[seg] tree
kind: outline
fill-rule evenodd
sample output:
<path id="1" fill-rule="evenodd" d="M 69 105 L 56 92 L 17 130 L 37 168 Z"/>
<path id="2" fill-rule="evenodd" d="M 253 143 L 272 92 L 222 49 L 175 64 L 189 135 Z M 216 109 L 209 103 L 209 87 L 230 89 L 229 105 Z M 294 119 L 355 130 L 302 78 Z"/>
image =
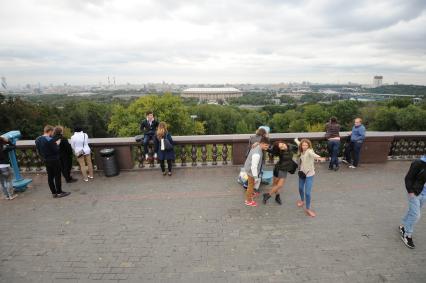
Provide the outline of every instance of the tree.
<path id="1" fill-rule="evenodd" d="M 330 112 L 331 116 L 335 116 L 338 120 L 341 126 L 342 126 L 342 130 L 349 130 L 351 127 L 354 118 L 356 118 L 359 114 L 359 103 L 354 101 L 341 101 L 343 102 L 338 102 L 333 105 Z"/>
<path id="2" fill-rule="evenodd" d="M 153 111 L 158 120 L 163 121 L 167 123 L 171 132 L 175 135 L 186 135 L 194 132 L 194 128 L 187 108 L 184 106 L 180 97 L 169 94 L 159 96 L 153 95 L 141 97 L 133 102 L 127 107 L 119 105 L 115 106 L 112 111 L 111 121 L 109 125 L 109 131 L 119 136 L 133 136 L 141 133 L 139 127 L 141 122 L 145 117 L 147 111 Z"/>
<path id="3" fill-rule="evenodd" d="M 424 110 L 420 108 L 413 105 L 409 105 L 408 107 L 400 110 L 399 111 L 396 116 L 396 122 L 400 128 L 400 130 L 407 131 L 422 131 L 426 130 L 426 110 Z"/>
<path id="4" fill-rule="evenodd" d="M 314 104 L 312 105 L 308 105 L 304 107 L 304 110 L 303 115 L 307 123 L 311 124 L 324 123 L 327 121 L 330 115 L 320 104 Z"/>
<path id="5" fill-rule="evenodd" d="M 250 133 L 249 129 L 245 121 L 240 120 L 242 121 L 238 121 L 236 127 L 236 133 L 239 134 L 245 134 Z"/>
<path id="6" fill-rule="evenodd" d="M 398 108 L 394 107 L 386 108 L 388 107 L 380 107 L 376 109 L 376 110 L 374 118 L 374 122 L 372 124 L 372 129 L 380 131 L 398 131 L 400 128 L 396 120 L 397 117 L 399 112 Z"/>

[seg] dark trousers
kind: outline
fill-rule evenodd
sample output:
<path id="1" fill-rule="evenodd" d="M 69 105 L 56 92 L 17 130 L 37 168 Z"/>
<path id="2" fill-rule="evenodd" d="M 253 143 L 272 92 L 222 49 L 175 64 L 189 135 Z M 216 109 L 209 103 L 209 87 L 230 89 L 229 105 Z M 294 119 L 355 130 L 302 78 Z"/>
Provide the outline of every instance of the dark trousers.
<path id="1" fill-rule="evenodd" d="M 160 160 L 160 165 L 162 172 L 165 172 L 165 160 Z M 170 173 L 172 170 L 172 160 L 167 160 L 168 170 Z"/>
<path id="2" fill-rule="evenodd" d="M 148 148 L 149 142 L 154 139 L 155 134 L 144 134 L 143 144 L 144 146 L 144 153 L 147 154 L 149 153 Z"/>
<path id="3" fill-rule="evenodd" d="M 361 142 L 353 142 L 351 141 L 350 145 L 349 150 L 345 151 L 345 155 L 346 160 L 354 166 L 357 167 L 359 163 L 361 149 L 363 143 Z M 353 163 L 352 160 L 352 153 L 353 155 Z"/>
<path id="4" fill-rule="evenodd" d="M 61 160 L 61 168 L 62 174 L 66 181 L 70 181 L 72 179 L 71 175 L 72 163 L 72 158 L 68 157 L 61 157 L 60 162 Z"/>
<path id="5" fill-rule="evenodd" d="M 337 141 L 330 140 L 332 141 L 328 141 L 328 149 L 330 158 L 330 162 L 329 167 L 332 168 L 333 168 L 333 166 L 339 167 L 338 158 L 340 146 L 340 141 L 335 140 Z"/>
<path id="6" fill-rule="evenodd" d="M 46 162 L 46 169 L 48 177 L 48 181 L 49 187 L 53 195 L 54 194 L 58 194 L 62 193 L 61 184 L 61 164 L 60 160 L 49 160 L 47 161 Z"/>

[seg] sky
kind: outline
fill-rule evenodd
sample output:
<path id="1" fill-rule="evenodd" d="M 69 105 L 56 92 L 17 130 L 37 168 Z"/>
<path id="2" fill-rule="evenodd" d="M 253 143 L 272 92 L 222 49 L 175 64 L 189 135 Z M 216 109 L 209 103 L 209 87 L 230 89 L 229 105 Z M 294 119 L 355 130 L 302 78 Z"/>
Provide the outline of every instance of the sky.
<path id="1" fill-rule="evenodd" d="M 116 78 L 117 84 L 155 82 L 184 83 L 268 83 L 309 81 L 316 83 L 345 83 L 349 81 L 366 84 L 372 83 L 373 75 L 383 75 L 385 83 L 426 84 L 426 0 L 383 0 L 367 1 L 311 0 L 217 0 L 213 1 L 195 0 L 0 0 L 0 76 L 5 76 L 9 85 L 32 83 L 53 84 L 90 84 L 107 83 L 107 76 Z"/>

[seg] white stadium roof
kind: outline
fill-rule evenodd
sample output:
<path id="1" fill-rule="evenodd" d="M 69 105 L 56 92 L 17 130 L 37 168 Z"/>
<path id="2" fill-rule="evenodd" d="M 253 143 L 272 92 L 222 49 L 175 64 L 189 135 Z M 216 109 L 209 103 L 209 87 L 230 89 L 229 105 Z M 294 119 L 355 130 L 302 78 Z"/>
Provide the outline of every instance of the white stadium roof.
<path id="1" fill-rule="evenodd" d="M 242 92 L 238 89 L 231 87 L 227 87 L 229 88 L 190 88 L 183 90 L 183 93 L 229 93 L 233 92 L 237 93 L 241 93 Z"/>

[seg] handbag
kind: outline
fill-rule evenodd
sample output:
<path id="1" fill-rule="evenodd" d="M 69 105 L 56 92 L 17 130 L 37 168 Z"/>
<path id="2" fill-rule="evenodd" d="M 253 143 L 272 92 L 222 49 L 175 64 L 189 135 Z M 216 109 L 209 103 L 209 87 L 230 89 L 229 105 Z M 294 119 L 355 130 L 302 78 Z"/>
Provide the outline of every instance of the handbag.
<path id="1" fill-rule="evenodd" d="M 173 148 L 173 146 L 167 137 L 165 138 L 164 139 L 164 144 L 165 150 L 172 150 Z"/>
<path id="2" fill-rule="evenodd" d="M 297 168 L 298 168 L 298 164 L 293 160 L 292 161 L 291 169 L 288 171 L 290 174 L 294 174 L 295 173 Z"/>
<path id="3" fill-rule="evenodd" d="M 83 149 L 79 150 L 81 151 L 76 152 L 76 157 L 79 158 L 85 155 L 84 149 L 85 139 L 86 134 L 83 133 L 84 137 L 83 144 Z"/>
<path id="4" fill-rule="evenodd" d="M 306 175 L 303 171 L 299 170 L 298 173 L 299 178 L 302 179 L 306 179 L 307 176 Z M 302 161 L 300 158 L 300 168 L 301 170 L 301 165 Z"/>

